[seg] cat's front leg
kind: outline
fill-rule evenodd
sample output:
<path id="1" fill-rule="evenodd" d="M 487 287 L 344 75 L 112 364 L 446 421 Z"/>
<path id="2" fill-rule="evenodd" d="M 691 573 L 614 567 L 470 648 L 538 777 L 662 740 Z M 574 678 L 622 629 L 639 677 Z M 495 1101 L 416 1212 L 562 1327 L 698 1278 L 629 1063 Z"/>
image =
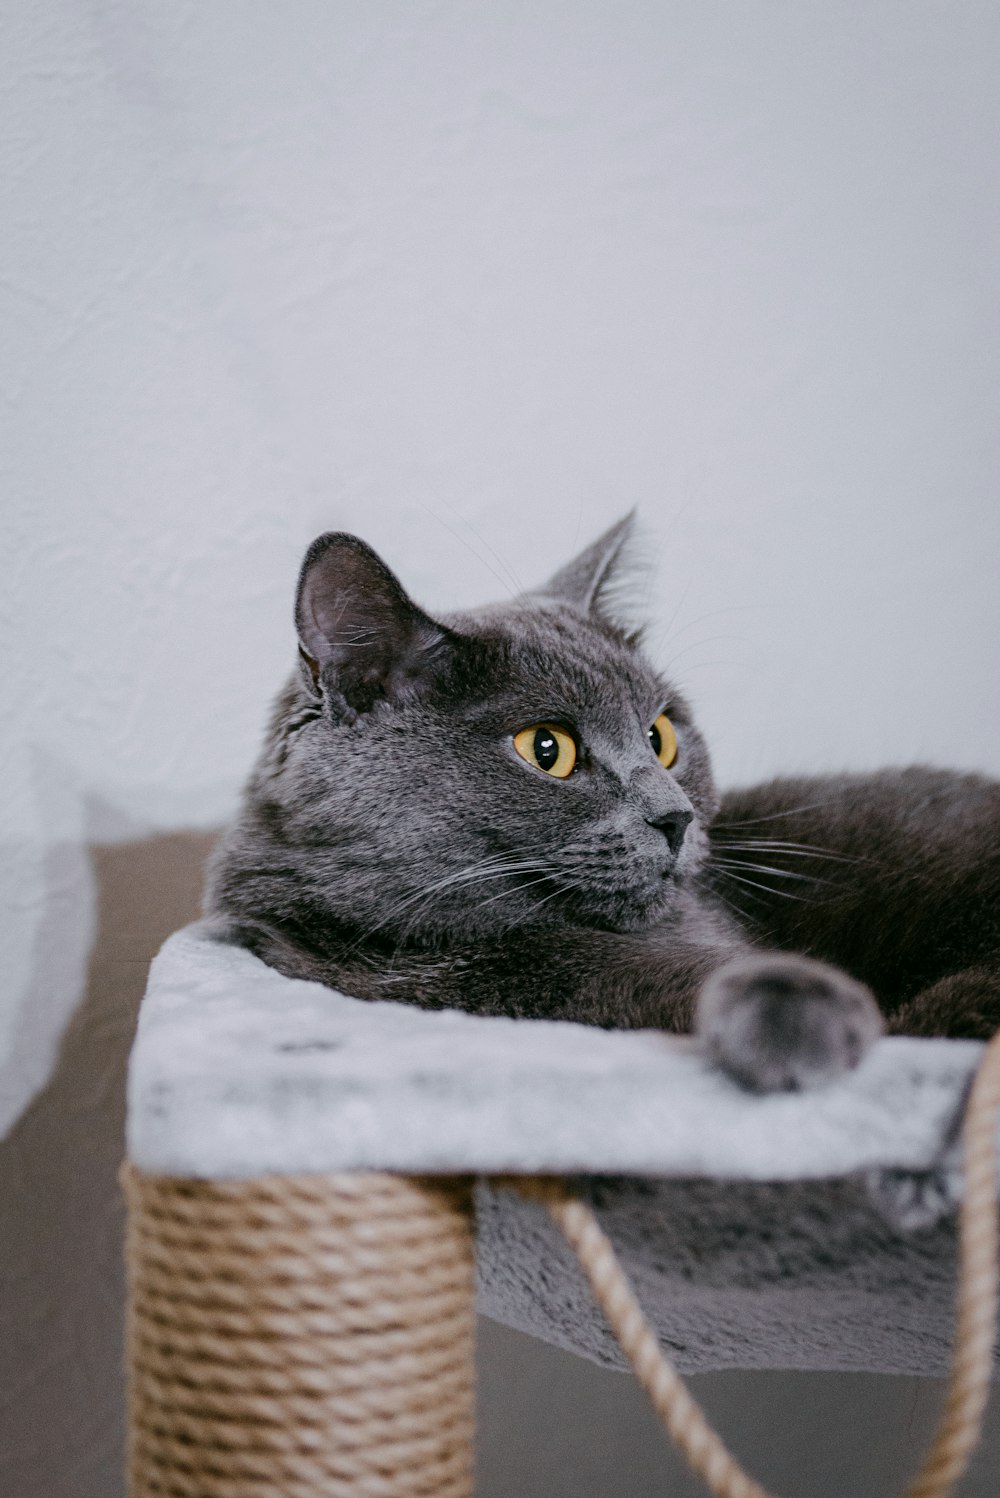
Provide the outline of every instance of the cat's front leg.
<path id="1" fill-rule="evenodd" d="M 761 1092 L 796 1090 L 819 1085 L 856 1066 L 883 1029 L 882 1018 L 870 990 L 835 967 L 800 955 L 749 952 L 736 956 L 711 973 L 700 990 L 695 1025 L 710 1060 L 747 1087 Z"/>

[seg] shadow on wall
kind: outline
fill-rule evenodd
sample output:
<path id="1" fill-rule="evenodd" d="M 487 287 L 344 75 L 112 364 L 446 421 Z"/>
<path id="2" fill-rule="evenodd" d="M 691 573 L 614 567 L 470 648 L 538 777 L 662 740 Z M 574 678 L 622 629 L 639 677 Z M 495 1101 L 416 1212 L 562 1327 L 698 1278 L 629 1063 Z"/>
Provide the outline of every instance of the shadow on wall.
<path id="1" fill-rule="evenodd" d="M 10 1498 L 120 1498 L 123 1488 L 122 1348 L 124 1281 L 122 1258 L 124 1214 L 116 1175 L 124 1153 L 124 1080 L 126 1063 L 150 960 L 168 934 L 198 916 L 202 868 L 215 834 L 179 831 L 130 842 L 91 845 L 89 852 L 97 893 L 97 928 L 87 971 L 85 995 L 65 1033 L 54 1073 L 0 1145 L 0 1490 Z"/>

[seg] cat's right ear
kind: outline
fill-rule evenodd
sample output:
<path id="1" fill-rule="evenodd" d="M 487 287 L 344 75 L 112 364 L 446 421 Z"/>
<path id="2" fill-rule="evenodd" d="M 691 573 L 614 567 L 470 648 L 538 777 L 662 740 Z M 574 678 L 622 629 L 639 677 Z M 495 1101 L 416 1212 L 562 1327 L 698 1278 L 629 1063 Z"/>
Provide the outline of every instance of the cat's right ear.
<path id="1" fill-rule="evenodd" d="M 448 651 L 448 632 L 414 604 L 392 572 L 363 540 L 345 533 L 325 533 L 312 543 L 303 562 L 296 594 L 295 621 L 303 663 L 314 685 L 325 692 L 342 715 L 351 718 L 370 710 L 379 700 L 400 701 L 416 693 L 422 683 L 439 669 Z"/>
<path id="2" fill-rule="evenodd" d="M 544 596 L 573 604 L 584 612 L 612 622 L 616 613 L 614 594 L 624 566 L 629 542 L 634 529 L 635 513 L 634 508 L 570 562 L 557 572 L 538 592 Z"/>

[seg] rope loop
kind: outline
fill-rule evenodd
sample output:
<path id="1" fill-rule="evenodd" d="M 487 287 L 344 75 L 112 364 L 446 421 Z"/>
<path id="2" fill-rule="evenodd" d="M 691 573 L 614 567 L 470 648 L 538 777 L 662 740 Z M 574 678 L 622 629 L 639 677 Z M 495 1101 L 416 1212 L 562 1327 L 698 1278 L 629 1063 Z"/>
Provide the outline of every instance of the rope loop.
<path id="1" fill-rule="evenodd" d="M 964 1189 L 959 1218 L 959 1265 L 955 1340 L 946 1396 L 938 1427 L 919 1471 L 906 1491 L 906 1498 L 949 1498 L 978 1443 L 992 1375 L 998 1300 L 998 1124 L 1000 1120 L 1000 1032 L 988 1044 L 970 1092 L 963 1128 Z M 660 1347 L 610 1243 L 590 1208 L 572 1195 L 564 1182 L 551 1178 L 522 1179 L 506 1177 L 502 1184 L 543 1203 L 573 1249 L 612 1331 L 673 1442 L 715 1498 L 773 1498 L 738 1463 L 709 1422 Z"/>

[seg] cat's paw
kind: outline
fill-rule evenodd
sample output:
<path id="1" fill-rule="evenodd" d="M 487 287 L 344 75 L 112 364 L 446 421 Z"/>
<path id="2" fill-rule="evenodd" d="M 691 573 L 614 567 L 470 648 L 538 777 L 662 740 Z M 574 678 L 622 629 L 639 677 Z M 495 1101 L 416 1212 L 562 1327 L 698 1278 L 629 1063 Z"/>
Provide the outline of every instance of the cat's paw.
<path id="1" fill-rule="evenodd" d="M 882 1031 L 882 1019 L 869 989 L 832 966 L 799 955 L 748 954 L 729 961 L 709 977 L 699 997 L 696 1027 L 709 1058 L 745 1086 L 758 1091 L 798 1090 L 818 1085 L 855 1066 Z"/>
<path id="2" fill-rule="evenodd" d="M 964 1182 L 963 1129 L 972 1082 L 970 1078 L 945 1130 L 936 1158 L 926 1170 L 910 1171 L 894 1168 L 875 1169 L 866 1173 L 865 1180 L 871 1200 L 882 1217 L 898 1230 L 915 1231 L 933 1228 L 944 1218 L 954 1215 L 961 1202 Z"/>
<path id="3" fill-rule="evenodd" d="M 942 1157 L 936 1165 L 925 1171 L 909 1171 L 888 1168 L 867 1172 L 865 1182 L 870 1198 L 881 1216 L 894 1228 L 907 1232 L 929 1230 L 957 1211 L 962 1198 L 963 1178 L 961 1150 L 955 1149 Z"/>

